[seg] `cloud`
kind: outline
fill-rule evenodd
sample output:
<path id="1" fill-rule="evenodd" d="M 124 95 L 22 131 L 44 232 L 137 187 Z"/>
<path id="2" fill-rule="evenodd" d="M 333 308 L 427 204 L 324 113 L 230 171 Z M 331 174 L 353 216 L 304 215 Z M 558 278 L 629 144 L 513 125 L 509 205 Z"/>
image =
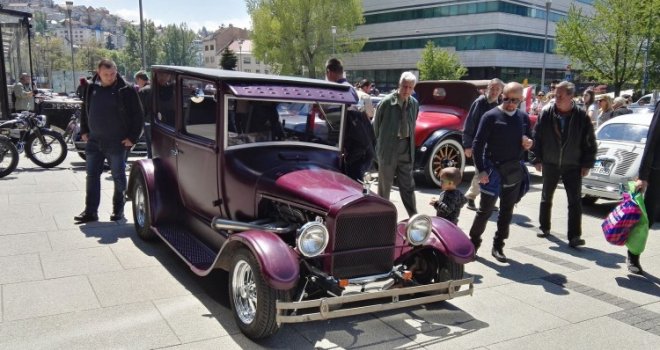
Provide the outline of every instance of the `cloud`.
<path id="1" fill-rule="evenodd" d="M 116 15 L 128 21 L 134 21 L 139 22 L 140 17 L 139 14 L 139 9 L 120 9 L 112 11 L 111 10 L 111 14 Z M 143 15 L 146 19 L 146 14 L 143 13 Z"/>
<path id="2" fill-rule="evenodd" d="M 235 27 L 244 28 L 251 28 L 251 21 L 249 16 L 238 18 L 232 18 L 221 20 L 191 21 L 187 23 L 188 27 L 196 31 L 201 29 L 202 27 L 206 27 L 206 30 L 213 31 L 219 28 L 223 23 L 226 28 L 230 24 Z"/>

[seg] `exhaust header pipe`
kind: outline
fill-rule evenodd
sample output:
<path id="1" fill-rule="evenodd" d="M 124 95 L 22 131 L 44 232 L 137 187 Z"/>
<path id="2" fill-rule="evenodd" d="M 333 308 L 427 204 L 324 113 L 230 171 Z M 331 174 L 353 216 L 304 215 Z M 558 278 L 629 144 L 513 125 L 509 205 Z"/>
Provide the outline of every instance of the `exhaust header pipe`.
<path id="1" fill-rule="evenodd" d="M 216 217 L 212 220 L 211 227 L 218 231 L 224 230 L 227 231 L 240 232 L 252 230 L 258 230 L 272 232 L 278 234 L 282 234 L 294 232 L 296 229 L 295 225 L 291 224 L 286 227 L 273 227 L 266 225 L 261 225 L 229 220 Z"/>

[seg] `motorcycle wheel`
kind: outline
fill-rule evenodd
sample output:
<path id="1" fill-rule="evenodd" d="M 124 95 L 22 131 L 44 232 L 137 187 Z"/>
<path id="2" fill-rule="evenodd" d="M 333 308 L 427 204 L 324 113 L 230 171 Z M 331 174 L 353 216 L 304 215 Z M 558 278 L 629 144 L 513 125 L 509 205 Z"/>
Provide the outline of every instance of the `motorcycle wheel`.
<path id="1" fill-rule="evenodd" d="M 18 162 L 18 152 L 15 146 L 9 139 L 0 136 L 0 178 L 4 177 L 8 175 L 13 172 L 17 166 Z"/>
<path id="2" fill-rule="evenodd" d="M 52 168 L 62 163 L 66 157 L 68 150 L 64 139 L 61 134 L 58 133 L 51 130 L 42 129 L 41 131 L 45 144 L 43 144 L 35 132 L 28 136 L 25 147 L 26 156 L 34 163 L 44 168 Z"/>

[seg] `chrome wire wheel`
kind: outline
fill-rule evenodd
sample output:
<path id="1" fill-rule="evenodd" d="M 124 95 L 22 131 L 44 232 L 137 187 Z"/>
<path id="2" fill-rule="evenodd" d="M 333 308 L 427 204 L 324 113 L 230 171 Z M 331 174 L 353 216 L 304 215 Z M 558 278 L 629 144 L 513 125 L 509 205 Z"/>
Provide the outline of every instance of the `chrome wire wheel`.
<path id="1" fill-rule="evenodd" d="M 466 160 L 462 145 L 457 141 L 453 139 L 445 139 L 441 141 L 434 147 L 426 166 L 425 176 L 428 183 L 439 187 L 441 185 L 440 178 L 440 174 L 441 170 L 447 167 L 456 167 L 462 172 L 464 171 Z"/>
<path id="2" fill-rule="evenodd" d="M 236 315 L 244 324 L 249 325 L 255 320 L 257 311 L 257 286 L 252 269 L 248 262 L 244 260 L 240 260 L 236 264 L 233 271 L 232 282 L 232 296 L 234 303 Z"/>
<path id="3" fill-rule="evenodd" d="M 135 192 L 135 218 L 136 224 L 140 226 L 140 227 L 144 227 L 146 222 L 146 214 L 145 199 L 144 188 L 141 184 L 137 184 Z"/>

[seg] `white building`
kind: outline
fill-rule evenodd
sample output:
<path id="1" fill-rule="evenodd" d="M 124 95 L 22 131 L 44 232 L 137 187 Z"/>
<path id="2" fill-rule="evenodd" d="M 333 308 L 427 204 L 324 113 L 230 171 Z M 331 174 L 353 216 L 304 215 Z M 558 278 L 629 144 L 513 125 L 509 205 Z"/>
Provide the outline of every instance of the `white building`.
<path id="1" fill-rule="evenodd" d="M 546 0 L 476 0 L 472 1 L 432 0 L 363 0 L 365 24 L 358 27 L 353 36 L 369 39 L 359 54 L 342 56 L 349 81 L 368 78 L 376 82 L 379 89 L 396 87 L 401 72 L 408 70 L 417 71 L 416 65 L 427 42 L 432 41 L 439 47 L 455 51 L 468 71 L 466 79 L 489 79 L 497 77 L 507 81 L 528 79 L 530 83 L 540 84 L 543 64 L 546 15 Z M 570 5 L 582 6 L 587 13 L 591 13 L 593 0 L 551 0 L 548 33 L 548 52 L 546 56 L 546 87 L 551 79 L 564 79 L 568 61 L 555 54 L 555 28 L 558 21 L 566 16 Z"/>
<path id="2" fill-rule="evenodd" d="M 252 55 L 252 40 L 238 40 L 231 43 L 228 48 L 234 52 L 238 58 L 236 70 L 239 71 L 255 73 L 270 74 L 272 70 L 269 66 Z M 221 56 L 218 56 L 218 65 Z"/>

